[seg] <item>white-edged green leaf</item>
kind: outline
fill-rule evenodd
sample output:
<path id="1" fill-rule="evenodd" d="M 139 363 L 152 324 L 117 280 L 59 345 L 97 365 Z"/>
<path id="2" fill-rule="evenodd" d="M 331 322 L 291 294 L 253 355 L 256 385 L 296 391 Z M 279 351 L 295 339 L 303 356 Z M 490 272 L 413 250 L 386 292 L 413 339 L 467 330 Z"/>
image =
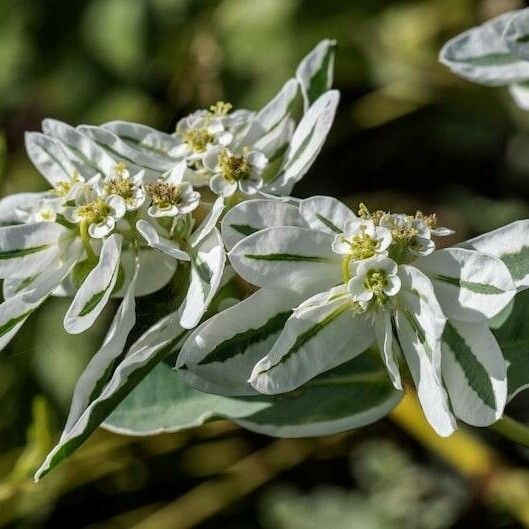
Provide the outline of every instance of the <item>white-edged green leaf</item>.
<path id="1" fill-rule="evenodd" d="M 265 154 L 268 160 L 269 165 L 266 169 L 264 175 L 265 180 L 272 178 L 276 175 L 268 172 L 272 163 L 276 168 L 276 172 L 280 166 L 294 132 L 295 128 L 295 124 L 291 117 L 287 116 L 273 129 L 261 137 L 254 143 L 253 148 Z"/>
<path id="2" fill-rule="evenodd" d="M 241 146 L 246 145 L 252 145 L 266 134 L 271 131 L 281 123 L 285 118 L 289 116 L 298 91 L 298 82 L 294 79 L 289 79 L 283 86 L 276 96 L 270 101 L 256 114 L 251 122 L 250 128 L 240 142 Z"/>
<path id="3" fill-rule="evenodd" d="M 508 399 L 511 400 L 519 393 L 529 387 L 529 290 L 517 294 L 510 312 L 504 320 L 499 326 L 495 326 L 493 330 L 508 366 L 507 370 L 508 388 Z"/>
<path id="4" fill-rule="evenodd" d="M 192 247 L 196 247 L 216 226 L 224 210 L 225 203 L 224 202 L 224 197 L 219 196 L 212 205 L 210 210 L 202 222 L 193 233 L 189 239 L 189 243 Z"/>
<path id="5" fill-rule="evenodd" d="M 289 147 L 285 155 L 283 165 L 277 176 L 268 186 L 270 192 L 281 194 L 284 189 L 289 189 L 304 176 L 311 166 L 321 150 L 333 123 L 339 100 L 339 92 L 335 90 L 330 90 L 318 98 L 315 103 L 311 106 L 301 120 L 293 134 Z"/>
<path id="6" fill-rule="evenodd" d="M 350 359 L 366 350 L 373 342 L 374 338 L 372 328 L 363 316 L 355 315 L 346 301 L 338 300 L 315 304 L 301 311 L 297 311 L 287 320 L 281 333 L 268 354 L 255 365 L 250 378 L 250 384 L 261 393 L 270 394 L 284 393 L 296 389 L 319 374 Z"/>
<path id="7" fill-rule="evenodd" d="M 529 60 L 529 9 L 524 9 L 513 13 L 503 33 L 502 38 L 509 50 L 517 57 L 524 60 Z"/>
<path id="8" fill-rule="evenodd" d="M 180 325 L 187 329 L 192 329 L 197 325 L 204 314 L 217 291 L 222 278 L 226 257 L 219 230 L 215 228 L 191 251 L 191 276 L 188 291 L 182 304 Z"/>
<path id="9" fill-rule="evenodd" d="M 76 128 L 81 132 L 102 148 L 110 153 L 113 157 L 121 160 L 128 164 L 144 169 L 148 177 L 154 177 L 171 170 L 175 164 L 174 160 L 146 153 L 142 150 L 135 148 L 108 129 L 101 127 L 83 125 Z"/>
<path id="10" fill-rule="evenodd" d="M 367 355 L 363 355 L 315 378 L 293 394 L 283 396 L 225 397 L 204 393 L 193 389 L 186 384 L 180 372 L 172 370 L 164 363 L 159 364 L 119 406 L 104 423 L 103 427 L 116 433 L 138 436 L 174 432 L 198 426 L 215 419 L 230 419 L 250 430 L 264 434 L 279 437 L 302 437 L 326 435 L 350 430 L 375 422 L 387 414 L 400 401 L 401 393 L 393 390 L 382 365 Z"/>
<path id="11" fill-rule="evenodd" d="M 488 254 L 461 248 L 450 248 L 435 251 L 431 254 L 420 259 L 415 265 L 431 279 L 434 286 L 436 296 L 447 318 L 470 322 L 477 322 L 489 320 L 506 307 L 516 294 L 516 288 L 508 268 L 500 259 Z"/>
<path id="12" fill-rule="evenodd" d="M 440 355 L 441 351 L 441 337 L 445 323 L 445 319 L 435 297 L 433 286 L 425 275 L 416 268 L 404 265 L 400 267 L 399 273 L 402 283 L 402 288 L 399 294 L 399 304 L 396 311 L 395 320 L 399 343 L 416 387 L 419 399 L 427 420 L 439 435 L 445 437 L 451 435 L 455 430 L 457 426 L 448 401 L 448 397 L 442 383 Z"/>
<path id="13" fill-rule="evenodd" d="M 58 443 L 52 450 L 36 473 L 35 479 L 39 480 L 62 461 L 68 457 L 91 435 L 116 407 L 149 372 L 162 360 L 177 349 L 185 336 L 186 331 L 181 328 L 178 322 L 180 316 L 177 311 L 165 317 L 147 331 L 131 346 L 122 360 L 116 367 L 108 381 L 95 400 L 91 401 L 79 418 L 68 430 L 64 430 Z"/>
<path id="14" fill-rule="evenodd" d="M 324 93 L 332 87 L 334 71 L 334 55 L 337 41 L 326 39 L 320 42 L 313 50 L 302 59 L 296 71 L 296 77 L 300 85 L 304 101 L 305 111 Z"/>
<path id="15" fill-rule="evenodd" d="M 190 259 L 189 255 L 178 247 L 176 243 L 160 235 L 152 224 L 147 221 L 142 219 L 136 223 L 136 228 L 140 234 L 145 240 L 149 246 L 177 260 L 189 261 Z"/>
<path id="16" fill-rule="evenodd" d="M 68 417 L 64 429 L 66 431 L 71 430 L 82 415 L 90 403 L 98 397 L 112 373 L 114 365 L 123 352 L 128 336 L 136 322 L 134 290 L 139 266 L 139 260 L 136 272 L 116 313 L 100 349 L 96 352 L 79 378 L 76 384 Z"/>
<path id="17" fill-rule="evenodd" d="M 140 264 L 135 290 L 135 297 L 145 296 L 156 292 L 165 286 L 173 277 L 177 268 L 178 262 L 173 258 L 161 253 L 157 250 L 145 247 L 139 247 L 137 254 Z M 124 297 L 126 289 L 134 274 L 135 266 L 136 252 L 128 249 L 124 249 L 121 254 L 121 264 L 124 278 L 123 285 L 120 289 L 113 292 L 112 297 Z"/>
<path id="18" fill-rule="evenodd" d="M 0 306 L 0 351 L 4 348 L 16 334 L 27 319 L 47 298 L 61 282 L 66 275 L 68 275 L 82 252 L 82 247 L 79 241 L 74 241 L 68 250 L 69 250 L 64 260 L 49 264 L 47 269 L 36 277 L 27 288 L 6 299 Z"/>
<path id="19" fill-rule="evenodd" d="M 47 135 L 59 141 L 75 156 L 95 172 L 107 176 L 112 175 L 115 164 L 118 159 L 114 158 L 104 149 L 73 127 L 65 123 L 51 119 L 45 119 L 42 123 L 43 132 Z"/>
<path id="20" fill-rule="evenodd" d="M 182 348 L 176 366 L 183 370 L 183 376 L 190 385 L 200 391 L 225 395 L 242 395 L 253 394 L 257 392 L 247 383 L 253 368 L 257 362 L 267 354 L 282 330 L 294 307 L 301 301 L 300 295 L 290 291 L 275 289 L 261 289 L 236 305 L 217 314 L 202 324 L 191 334 Z"/>
<path id="21" fill-rule="evenodd" d="M 29 192 L 27 193 L 20 193 L 12 194 L 0 199 L 0 226 L 19 224 L 22 222 L 20 211 L 29 210 L 37 206 L 47 193 L 39 192 Z"/>
<path id="22" fill-rule="evenodd" d="M 488 327 L 482 323 L 467 323 L 452 321 L 447 321 L 442 338 L 442 371 L 443 377 L 455 415 L 465 422 L 474 426 L 487 427 L 502 417 L 507 397 L 507 366 L 499 346 L 494 336 Z"/>
<path id="23" fill-rule="evenodd" d="M 334 236 L 344 231 L 346 222 L 357 217 L 346 205 L 334 198 L 326 196 L 315 196 L 304 200 L 300 203 L 299 212 L 311 228 L 328 232 Z"/>
<path id="24" fill-rule="evenodd" d="M 255 199 L 244 201 L 228 211 L 223 218 L 221 224 L 222 237 L 226 247 L 229 251 L 242 239 L 259 231 L 266 228 L 276 226 L 290 226 L 305 227 L 306 225 L 300 214 L 297 206 L 284 201 L 269 199 Z"/>
<path id="25" fill-rule="evenodd" d="M 60 181 L 69 181 L 72 177 L 78 168 L 73 164 L 65 149 L 58 140 L 41 133 L 35 132 L 26 132 L 24 137 L 25 141 L 26 152 L 33 163 L 38 170 L 54 188 Z"/>
<path id="26" fill-rule="evenodd" d="M 341 261 L 332 250 L 332 236 L 325 232 L 289 226 L 277 226 L 262 230 L 243 239 L 233 247 L 229 254 L 230 261 L 237 273 L 250 283 L 262 287 L 291 289 L 306 292 L 307 298 L 320 291 L 328 289 L 338 283 L 341 276 Z"/>
<path id="27" fill-rule="evenodd" d="M 460 244 L 460 247 L 476 250 L 480 252 L 487 253 L 501 259 L 506 265 L 509 270 L 517 288 L 522 289 L 529 287 L 529 220 L 520 220 L 497 229 Z"/>
<path id="28" fill-rule="evenodd" d="M 513 84 L 509 85 L 509 91 L 516 104 L 523 110 L 529 110 L 529 85 L 526 81 Z"/>
<path id="29" fill-rule="evenodd" d="M 374 327 L 376 340 L 381 357 L 388 372 L 390 378 L 395 388 L 402 391 L 402 383 L 397 358 L 400 352 L 397 341 L 394 335 L 391 314 L 387 311 L 381 311 L 376 317 Z"/>
<path id="30" fill-rule="evenodd" d="M 59 224 L 48 222 L 28 224 L 4 227 L 0 228 L 0 278 L 19 278 L 24 279 L 44 271 L 62 253 L 62 249 L 68 238 L 72 236 L 71 231 Z"/>
<path id="31" fill-rule="evenodd" d="M 122 240 L 122 236 L 118 234 L 113 234 L 103 242 L 98 264 L 90 271 L 74 298 L 64 318 L 64 329 L 71 334 L 78 334 L 92 326 L 108 301 L 116 284 L 119 268 Z"/>
<path id="32" fill-rule="evenodd" d="M 121 121 L 113 121 L 102 124 L 102 127 L 110 131 L 127 143 L 133 147 L 141 150 L 147 154 L 167 160 L 176 160 L 168 154 L 171 150 L 177 147 L 181 144 L 181 140 L 172 135 L 161 132 L 148 126 L 136 123 Z"/>
<path id="33" fill-rule="evenodd" d="M 506 85 L 529 78 L 529 63 L 512 53 L 504 37 L 505 31 L 516 12 L 510 12 L 469 30 L 448 41 L 443 47 L 440 53 L 439 60 L 455 73 L 469 80 L 486 85 L 501 86 Z"/>

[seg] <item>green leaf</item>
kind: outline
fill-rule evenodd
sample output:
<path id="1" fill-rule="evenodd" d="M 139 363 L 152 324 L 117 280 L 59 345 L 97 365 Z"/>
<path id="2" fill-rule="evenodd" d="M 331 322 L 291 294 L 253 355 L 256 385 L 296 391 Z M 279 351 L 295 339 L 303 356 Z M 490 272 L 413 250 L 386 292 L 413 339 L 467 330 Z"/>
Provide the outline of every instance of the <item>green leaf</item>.
<path id="1" fill-rule="evenodd" d="M 529 387 L 529 289 L 517 294 L 514 299 L 514 303 L 508 316 L 501 325 L 493 330 L 506 360 L 509 364 L 507 373 L 508 381 L 508 398 L 511 399 L 520 392 Z"/>
<path id="2" fill-rule="evenodd" d="M 400 400 L 401 393 L 394 390 L 380 361 L 365 354 L 314 379 L 295 392 L 274 397 L 261 395 L 253 397 L 225 397 L 203 393 L 195 390 L 185 384 L 180 373 L 163 364 L 158 365 L 111 415 L 103 426 L 109 430 L 129 435 L 149 435 L 165 432 L 175 432 L 200 425 L 212 419 L 230 419 L 252 431 L 280 437 L 299 437 L 325 435 L 357 428 L 378 420 L 388 413 Z"/>

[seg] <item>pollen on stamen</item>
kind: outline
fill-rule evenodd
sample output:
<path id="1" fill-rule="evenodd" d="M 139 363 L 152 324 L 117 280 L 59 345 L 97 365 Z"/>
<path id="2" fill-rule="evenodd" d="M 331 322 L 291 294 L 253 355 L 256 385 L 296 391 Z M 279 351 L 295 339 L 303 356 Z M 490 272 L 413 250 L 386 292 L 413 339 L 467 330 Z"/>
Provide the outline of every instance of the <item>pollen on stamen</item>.
<path id="1" fill-rule="evenodd" d="M 248 161 L 244 153 L 242 154 L 236 154 L 231 152 L 227 149 L 224 149 L 220 154 L 218 163 L 221 172 L 224 178 L 229 181 L 236 182 L 234 181 L 245 180 L 251 176 L 252 166 Z"/>
<path id="2" fill-rule="evenodd" d="M 209 144 L 213 143 L 215 139 L 213 135 L 205 128 L 200 128 L 196 129 L 192 129 L 187 131 L 182 134 L 183 139 L 190 149 L 195 152 L 200 153 L 205 152 Z"/>
<path id="3" fill-rule="evenodd" d="M 219 101 L 213 105 L 210 106 L 210 112 L 216 116 L 224 116 L 228 114 L 231 110 L 233 107 L 231 103 L 222 101 Z"/>
<path id="4" fill-rule="evenodd" d="M 162 181 L 158 181 L 147 185 L 146 190 L 150 197 L 153 204 L 162 209 L 175 205 L 179 205 L 181 202 L 181 186 L 178 184 L 172 184 Z"/>
<path id="5" fill-rule="evenodd" d="M 108 217 L 111 212 L 110 206 L 102 199 L 97 199 L 85 205 L 79 207 L 78 212 L 79 217 L 90 224 L 97 224 L 102 222 Z"/>

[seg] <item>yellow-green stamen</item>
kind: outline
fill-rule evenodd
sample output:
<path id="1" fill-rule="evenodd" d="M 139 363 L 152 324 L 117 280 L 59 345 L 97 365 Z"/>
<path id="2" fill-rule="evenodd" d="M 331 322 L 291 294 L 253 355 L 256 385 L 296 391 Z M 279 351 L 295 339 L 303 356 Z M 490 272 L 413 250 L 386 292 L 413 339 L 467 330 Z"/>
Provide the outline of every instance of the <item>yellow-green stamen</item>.
<path id="1" fill-rule="evenodd" d="M 249 163 L 244 154 L 241 155 L 233 153 L 226 149 L 225 149 L 220 153 L 218 162 L 222 176 L 228 181 L 233 182 L 246 179 L 250 177 L 252 168 L 251 164 Z"/>
<path id="2" fill-rule="evenodd" d="M 150 197 L 153 204 L 160 209 L 166 209 L 174 205 L 178 205 L 182 202 L 181 193 L 181 186 L 177 184 L 172 184 L 162 181 L 158 181 L 147 185 L 146 190 Z"/>

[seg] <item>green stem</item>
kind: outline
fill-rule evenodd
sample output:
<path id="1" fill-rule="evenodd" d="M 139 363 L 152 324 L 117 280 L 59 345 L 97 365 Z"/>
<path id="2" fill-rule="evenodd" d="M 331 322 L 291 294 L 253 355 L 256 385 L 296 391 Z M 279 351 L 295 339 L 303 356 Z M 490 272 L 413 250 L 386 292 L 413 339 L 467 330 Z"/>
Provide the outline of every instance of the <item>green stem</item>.
<path id="1" fill-rule="evenodd" d="M 97 258 L 92 248 L 90 241 L 90 236 L 88 232 L 88 227 L 89 227 L 88 223 L 84 221 L 80 223 L 80 235 L 89 261 L 97 261 Z"/>
<path id="2" fill-rule="evenodd" d="M 491 429 L 510 440 L 521 445 L 529 448 L 529 427 L 505 415 L 503 417 L 491 426 Z"/>

